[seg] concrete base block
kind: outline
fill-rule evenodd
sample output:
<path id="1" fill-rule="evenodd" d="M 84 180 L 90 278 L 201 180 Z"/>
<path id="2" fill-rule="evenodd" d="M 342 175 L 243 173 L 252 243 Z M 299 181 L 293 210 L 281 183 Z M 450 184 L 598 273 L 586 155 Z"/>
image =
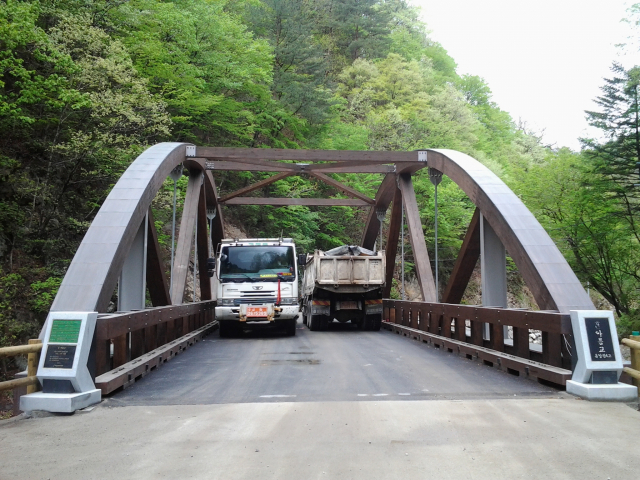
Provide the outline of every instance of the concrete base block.
<path id="1" fill-rule="evenodd" d="M 77 410 L 85 408 L 101 401 L 101 389 L 89 390 L 91 391 L 69 394 L 58 394 L 38 392 L 21 397 L 20 402 L 20 409 L 24 412 L 38 410 L 61 413 L 71 413 Z"/>
<path id="2" fill-rule="evenodd" d="M 588 384 L 577 382 L 569 379 L 566 383 L 566 391 L 569 393 L 591 401 L 618 401 L 625 402 L 636 401 L 638 398 L 638 391 L 637 387 L 630 385 L 621 383 L 615 384 Z"/>

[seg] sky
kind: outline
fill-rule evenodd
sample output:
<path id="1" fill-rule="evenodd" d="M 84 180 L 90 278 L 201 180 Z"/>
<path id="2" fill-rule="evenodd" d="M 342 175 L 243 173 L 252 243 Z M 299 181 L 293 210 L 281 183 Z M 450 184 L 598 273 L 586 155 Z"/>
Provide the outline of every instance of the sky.
<path id="1" fill-rule="evenodd" d="M 580 150 L 579 137 L 596 136 L 597 132 L 586 123 L 584 110 L 598 109 L 592 100 L 598 96 L 605 77 L 609 76 L 612 62 L 617 61 L 628 67 L 640 64 L 640 54 L 635 47 L 635 52 L 625 54 L 616 44 L 626 42 L 632 30 L 620 20 L 625 17 L 627 7 L 636 2 L 625 0 L 410 0 L 413 4 L 421 7 L 423 20 L 427 23 L 431 38 L 441 44 L 458 65 L 458 73 L 476 75 L 485 79 L 493 94 L 493 100 L 517 122 L 522 119 L 531 130 L 543 134 L 544 144 Z"/>

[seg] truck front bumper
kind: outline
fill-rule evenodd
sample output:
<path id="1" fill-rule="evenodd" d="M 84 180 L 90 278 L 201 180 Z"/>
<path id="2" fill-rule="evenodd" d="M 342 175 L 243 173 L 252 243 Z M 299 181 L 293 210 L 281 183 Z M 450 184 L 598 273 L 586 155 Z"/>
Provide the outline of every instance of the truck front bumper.
<path id="1" fill-rule="evenodd" d="M 231 320 L 240 321 L 240 306 L 217 306 L 215 309 L 215 318 L 219 321 L 229 321 Z M 285 320 L 295 318 L 299 313 L 299 305 L 282 305 L 278 307 L 282 310 L 279 312 L 275 312 L 274 320 Z M 262 322 L 266 321 L 266 318 L 247 318 L 246 323 L 257 322 Z"/>

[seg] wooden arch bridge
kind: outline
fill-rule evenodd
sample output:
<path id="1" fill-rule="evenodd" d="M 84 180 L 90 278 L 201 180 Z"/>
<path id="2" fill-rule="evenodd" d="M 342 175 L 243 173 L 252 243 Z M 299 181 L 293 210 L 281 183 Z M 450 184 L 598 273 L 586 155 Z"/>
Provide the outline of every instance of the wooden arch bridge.
<path id="1" fill-rule="evenodd" d="M 204 273 L 211 243 L 215 246 L 224 237 L 223 205 L 259 205 L 354 206 L 370 208 L 362 240 L 364 248 L 373 248 L 380 228 L 377 212 L 391 210 L 386 247 L 388 265 L 394 265 L 400 231 L 403 204 L 423 302 L 385 301 L 385 317 L 395 331 L 522 374 L 562 384 L 570 377 L 568 347 L 571 331 L 569 309 L 595 309 L 590 298 L 552 240 L 516 195 L 491 170 L 467 155 L 453 150 L 425 150 L 409 152 L 332 151 L 196 147 L 185 143 L 161 143 L 146 150 L 127 169 L 102 205 L 72 261 L 53 304 L 51 311 L 99 311 L 90 368 L 104 394 L 134 381 L 171 357 L 215 325 L 209 276 L 199 275 L 200 302 L 184 303 L 190 256 L 196 241 L 198 269 Z M 418 199 L 413 189 L 412 174 L 428 166 L 432 175 L 446 175 L 466 193 L 476 208 L 441 301 L 437 302 L 436 288 L 419 214 Z M 188 182 L 170 283 L 166 278 L 150 205 L 168 176 L 183 165 L 188 171 Z M 310 175 L 345 193 L 349 199 L 319 198 L 265 198 L 246 195 L 287 176 Z M 507 309 L 505 252 L 510 254 L 541 311 Z M 220 197 L 211 171 L 270 171 L 276 175 Z M 375 198 L 370 198 L 331 177 L 331 173 L 378 173 L 384 176 Z M 474 268 L 480 257 L 484 307 L 459 305 Z M 529 345 L 529 330 L 542 330 L 542 348 L 537 350 Z M 114 314 L 106 313 L 115 288 L 120 290 L 120 311 Z M 386 298 L 389 294 L 393 269 L 388 269 Z M 504 340 L 506 326 L 512 327 L 512 340 Z M 147 290 L 154 308 L 144 308 Z"/>

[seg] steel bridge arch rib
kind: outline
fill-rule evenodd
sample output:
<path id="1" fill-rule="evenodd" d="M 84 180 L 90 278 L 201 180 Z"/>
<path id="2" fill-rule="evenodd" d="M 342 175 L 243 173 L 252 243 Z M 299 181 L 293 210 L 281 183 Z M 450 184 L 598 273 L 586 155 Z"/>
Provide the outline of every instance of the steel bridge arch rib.
<path id="1" fill-rule="evenodd" d="M 594 310 L 594 306 L 580 282 L 551 238 L 526 206 L 502 180 L 485 166 L 471 157 L 458 151 L 443 149 L 428 149 L 428 166 L 440 171 L 457 184 L 477 207 L 496 233 L 502 243 L 513 259 L 525 282 L 532 292 L 539 308 L 543 310 L 557 310 L 563 313 L 576 309 Z"/>
<path id="2" fill-rule="evenodd" d="M 50 311 L 92 311 L 105 312 L 116 285 L 125 260 L 132 246 L 135 237 L 156 194 L 172 170 L 186 160 L 186 143 L 165 143 L 155 144 L 138 156 L 121 177 L 107 197 L 89 228 L 76 253 L 66 273 Z M 204 174 L 204 183 L 207 200 L 213 199 L 214 204 L 218 211 L 217 219 L 214 229 L 214 237 L 222 237 L 222 221 L 219 206 L 215 204 L 216 192 L 211 173 Z M 199 167 L 205 172 L 204 161 L 199 166 L 192 161 L 188 167 L 195 168 Z"/>

